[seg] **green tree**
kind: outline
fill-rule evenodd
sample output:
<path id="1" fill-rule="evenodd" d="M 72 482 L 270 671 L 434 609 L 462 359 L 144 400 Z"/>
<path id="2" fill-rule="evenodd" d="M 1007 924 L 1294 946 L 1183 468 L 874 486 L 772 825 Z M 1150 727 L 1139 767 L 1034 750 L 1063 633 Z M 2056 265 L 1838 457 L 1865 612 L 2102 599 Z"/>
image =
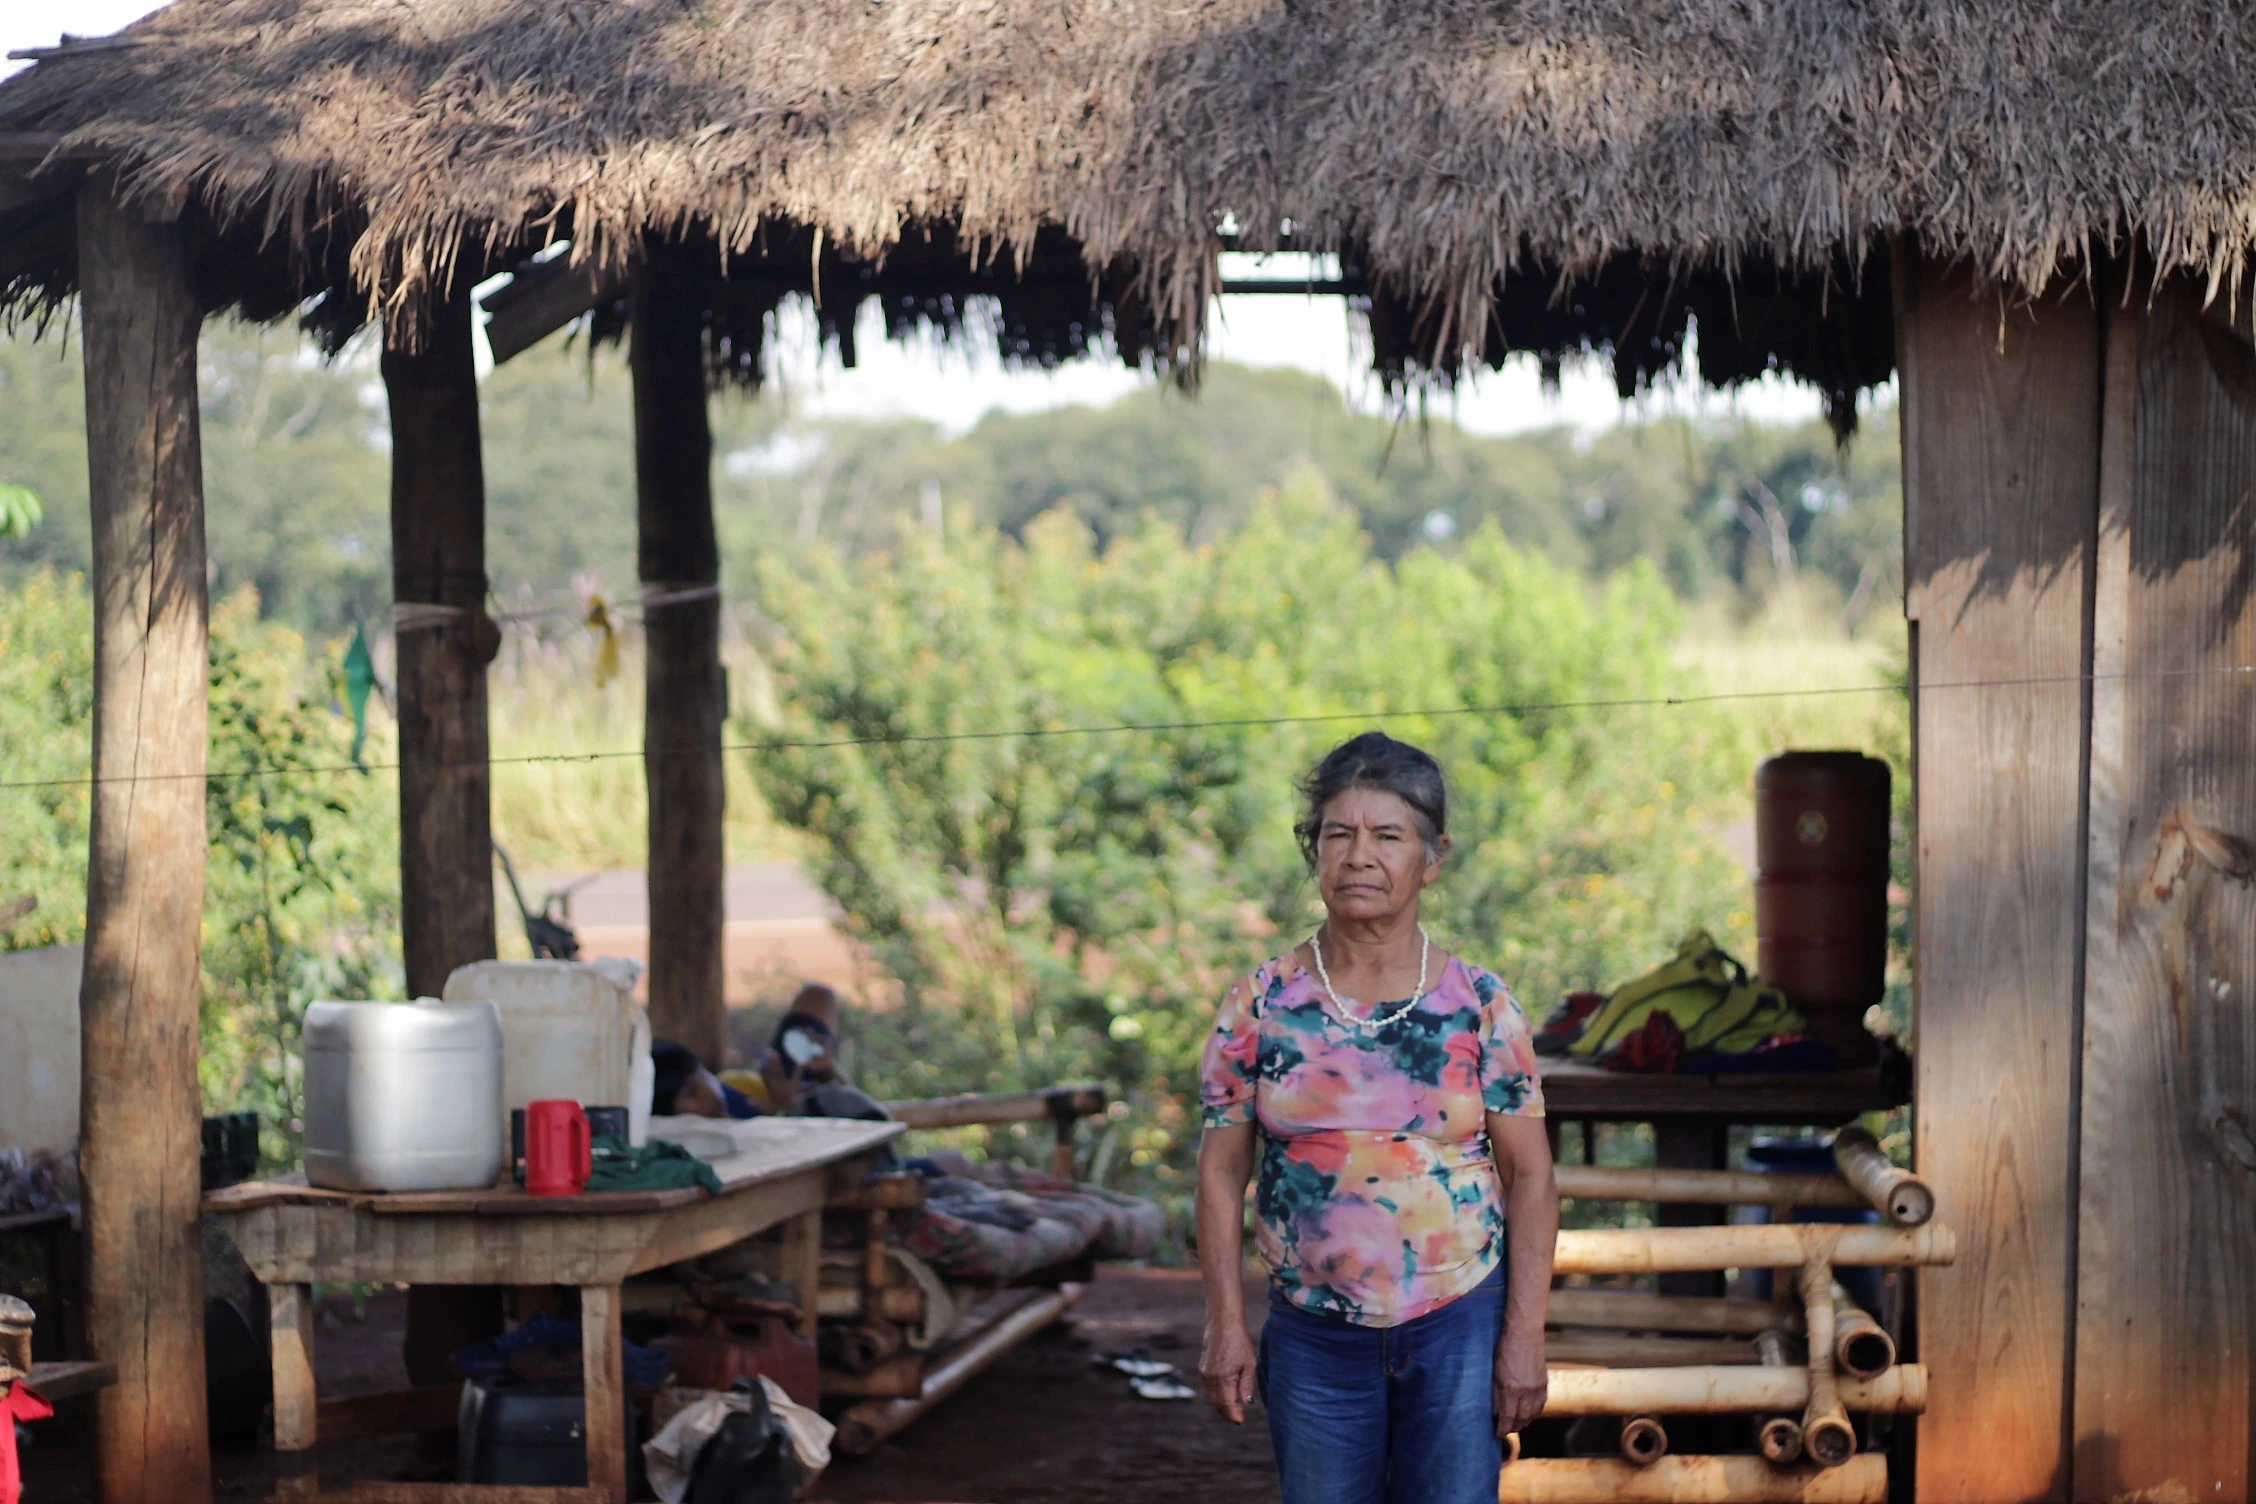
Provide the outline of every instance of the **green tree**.
<path id="1" fill-rule="evenodd" d="M 257 596 L 244 589 L 213 612 L 207 824 L 212 856 L 207 868 L 201 1074 L 207 1101 L 256 1109 L 269 1132 L 264 1148 L 275 1163 L 294 1163 L 304 1126 L 299 1034 L 305 1008 L 315 997 L 397 997 L 404 981 L 398 956 L 396 813 L 391 785 L 351 769 L 351 724 L 337 706 L 343 691 L 341 651 L 309 656 L 303 640 L 287 627 L 259 620 Z"/>
<path id="2" fill-rule="evenodd" d="M 1742 883 L 1709 833 L 1735 784 L 1722 729 L 1690 709 L 1625 705 L 1675 688 L 1669 595 L 1650 567 L 1627 570 L 1594 595 L 1577 574 L 1487 528 L 1449 555 L 1421 549 L 1393 563 L 1376 555 L 1347 509 L 1313 479 L 1257 505 L 1242 527 L 1207 545 L 1155 520 L 1099 549 L 1090 530 L 1062 511 L 1032 521 L 1020 542 L 971 526 L 906 531 L 898 553 L 772 563 L 760 576 L 760 605 L 777 626 L 746 732 L 788 743 L 750 754 L 760 788 L 779 818 L 807 833 L 820 880 L 901 987 L 898 1017 L 861 1033 L 857 1068 L 888 1093 L 1028 1086 L 1092 1071 L 1127 1086 L 1138 1110 L 1121 1126 L 1133 1179 L 1177 1193 L 1195 1134 L 1195 1065 L 1216 998 L 1234 974 L 1293 939 L 1318 916 L 1291 832 L 1294 778 L 1326 747 L 1373 722 L 1432 748 L 1451 774 L 1458 855 L 1434 907 L 1437 937 L 1502 970 L 1536 1013 L 1567 986 L 1610 983 L 1643 968 L 1695 923 L 1744 941 Z"/>
<path id="3" fill-rule="evenodd" d="M 206 886 L 199 1074 L 208 1110 L 255 1108 L 270 1131 L 265 1147 L 273 1164 L 293 1162 L 303 1122 L 296 1043 L 304 1006 L 317 996 L 374 997 L 398 995 L 396 791 L 391 782 L 350 770 L 351 724 L 339 709 L 340 652 L 310 653 L 295 631 L 260 619 L 257 597 L 247 589 L 219 603 L 212 612 Z M 0 824 L 10 835 L 0 853 L 0 906 L 29 895 L 38 906 L 0 936 L 0 949 L 77 942 L 84 934 L 92 715 L 91 610 L 83 580 L 43 570 L 14 589 L 0 588 L 0 744 L 9 748 L 9 787 L 0 789 Z M 386 761 L 391 729 L 384 726 L 374 761 Z"/>

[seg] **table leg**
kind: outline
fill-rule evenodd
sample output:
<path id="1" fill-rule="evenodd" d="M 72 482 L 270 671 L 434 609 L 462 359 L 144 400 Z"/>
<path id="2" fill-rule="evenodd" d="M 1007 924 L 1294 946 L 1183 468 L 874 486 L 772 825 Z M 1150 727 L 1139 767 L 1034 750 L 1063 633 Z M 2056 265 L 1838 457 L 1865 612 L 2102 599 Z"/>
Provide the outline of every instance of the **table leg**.
<path id="1" fill-rule="evenodd" d="M 1727 1166 L 1728 1126 L 1724 1120 L 1704 1117 L 1661 1118 L 1654 1123 L 1657 1166 L 1666 1169 L 1721 1169 Z M 1720 1271 L 1668 1272 L 1658 1276 L 1659 1289 L 1662 1294 L 1713 1297 L 1724 1294 L 1725 1276 Z M 1727 1207 L 1665 1204 L 1656 1209 L 1656 1223 L 1663 1227 L 1716 1226 L 1727 1221 Z"/>
<path id="2" fill-rule="evenodd" d="M 620 1288 L 614 1284 L 580 1288 L 588 1486 L 610 1504 L 628 1504 L 628 1470 L 623 1345 L 620 1323 Z"/>
<path id="3" fill-rule="evenodd" d="M 821 1269 L 822 1213 L 819 1208 L 792 1217 L 784 1223 L 781 1256 L 781 1274 L 796 1285 L 801 1296 L 800 1334 L 811 1341 L 816 1335 Z"/>
<path id="4" fill-rule="evenodd" d="M 268 1287 L 275 1447 L 281 1464 L 277 1493 L 283 1496 L 311 1496 L 318 1488 L 313 1452 L 317 1439 L 318 1396 L 315 1374 L 315 1313 L 312 1286 L 305 1284 L 276 1284 Z"/>

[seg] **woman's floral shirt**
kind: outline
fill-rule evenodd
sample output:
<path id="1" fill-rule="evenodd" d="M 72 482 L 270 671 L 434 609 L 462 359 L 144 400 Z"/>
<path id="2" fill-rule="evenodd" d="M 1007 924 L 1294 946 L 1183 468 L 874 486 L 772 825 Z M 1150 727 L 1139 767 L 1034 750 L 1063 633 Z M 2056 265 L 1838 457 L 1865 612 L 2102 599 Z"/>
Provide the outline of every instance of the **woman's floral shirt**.
<path id="1" fill-rule="evenodd" d="M 1207 1126 L 1260 1125 L 1256 1244 L 1280 1293 L 1297 1306 L 1375 1328 L 1398 1325 L 1438 1308 L 1481 1283 L 1503 1257 L 1504 1212 L 1486 1128 L 1486 1113 L 1542 1117 L 1543 1101 L 1528 1021 L 1501 979 L 1453 958 L 1436 986 L 1403 1019 L 1366 1032 L 1340 1022 L 1321 983 L 1289 954 L 1266 963 L 1230 990 L 1204 1054 L 1200 1085 Z M 1393 1012 L 1400 1002 L 1354 1006 L 1361 1017 Z"/>

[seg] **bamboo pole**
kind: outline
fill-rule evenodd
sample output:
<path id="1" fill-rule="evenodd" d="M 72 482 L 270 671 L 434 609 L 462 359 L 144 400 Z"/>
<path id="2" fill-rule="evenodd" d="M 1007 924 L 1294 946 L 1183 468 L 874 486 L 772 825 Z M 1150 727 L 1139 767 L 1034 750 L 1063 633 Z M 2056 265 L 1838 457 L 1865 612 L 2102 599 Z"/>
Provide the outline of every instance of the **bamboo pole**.
<path id="1" fill-rule="evenodd" d="M 1827 1468 L 1841 1466 L 1856 1454 L 1857 1442 L 1840 1397 L 1834 1365 L 1835 1313 L 1832 1297 L 1832 1269 L 1814 1260 L 1801 1272 L 1800 1285 L 1804 1303 L 1808 1350 L 1809 1396 L 1802 1420 L 1803 1450 L 1808 1457 Z"/>
<path id="2" fill-rule="evenodd" d="M 1778 1367 L 1749 1365 L 1637 1369 L 1552 1367 L 1545 1416 L 1672 1414 L 1727 1414 L 1802 1411 L 1810 1398 L 1810 1374 L 1805 1366 Z M 1838 1383 L 1838 1399 L 1847 1410 L 1860 1413 L 1916 1414 L 1926 1410 L 1928 1373 L 1920 1364 L 1898 1364 L 1876 1380 Z"/>
<path id="3" fill-rule="evenodd" d="M 1871 1379 L 1887 1371 L 1896 1361 L 1896 1349 L 1892 1337 L 1840 1284 L 1834 1283 L 1830 1293 L 1835 1315 L 1835 1365 L 1839 1372 L 1860 1379 Z"/>
<path id="4" fill-rule="evenodd" d="M 1554 1172 L 1560 1195 L 1582 1199 L 1637 1201 L 1674 1204 L 1753 1205 L 1862 1208 L 1868 1203 L 1856 1187 L 1836 1176 L 1560 1164 Z"/>
<path id="5" fill-rule="evenodd" d="M 1756 1433 L 1757 1447 L 1766 1460 L 1777 1466 L 1789 1465 L 1800 1457 L 1804 1447 L 1800 1420 L 1792 1415 L 1776 1414 L 1759 1419 Z M 1795 1367 L 1790 1338 L 1784 1331 L 1773 1328 L 1756 1337 L 1756 1346 L 1760 1361 L 1764 1366 L 1783 1370 Z"/>
<path id="6" fill-rule="evenodd" d="M 1557 1238 L 1554 1268 L 1560 1274 L 1610 1275 L 1737 1268 L 1797 1268 L 1814 1261 L 1833 1266 L 1949 1265 L 1956 1256 L 1956 1236 L 1945 1223 L 1906 1229 L 1867 1224 L 1773 1224 L 1666 1228 L 1578 1230 L 1562 1231 Z"/>
<path id="7" fill-rule="evenodd" d="M 1600 1327 L 1619 1330 L 1753 1336 L 1773 1326 L 1779 1318 L 1771 1302 L 1742 1299 L 1662 1296 L 1635 1290 L 1555 1289 L 1549 1297 L 1548 1322 L 1554 1327 Z"/>
<path id="8" fill-rule="evenodd" d="M 1547 1338 L 1546 1355 L 1553 1362 L 1611 1368 L 1667 1368 L 1751 1364 L 1759 1360 L 1750 1342 L 1738 1339 L 1649 1336 L 1612 1332 L 1558 1335 Z"/>
<path id="9" fill-rule="evenodd" d="M 1931 1190 L 1920 1178 L 1892 1164 L 1871 1134 L 1858 1126 L 1842 1128 L 1835 1137 L 1834 1155 L 1843 1177 L 1892 1223 L 1907 1228 L 1925 1225 L 1932 1218 L 1936 1204 Z"/>
<path id="10" fill-rule="evenodd" d="M 106 177 L 83 186 L 77 205 L 94 614 L 92 775 L 80 1009 L 86 1330 L 95 1358 L 115 1364 L 118 1382 L 96 1399 L 94 1497 L 102 1504 L 191 1504 L 212 1498 L 203 1374 L 204 1275 L 199 1229 L 198 977 L 206 858 L 207 594 L 197 364 L 201 312 L 186 231 L 123 203 Z"/>
<path id="11" fill-rule="evenodd" d="M 1524 1459 L 1505 1468 L 1500 1477 L 1498 1504 L 1886 1504 L 1887 1471 L 1884 1457 L 1872 1453 L 1837 1469 L 1775 1468 L 1754 1456 L 1672 1456 L 1643 1469 L 1612 1458 Z"/>
<path id="12" fill-rule="evenodd" d="M 1666 1431 L 1658 1417 L 1639 1416 L 1625 1419 L 1622 1425 L 1618 1445 L 1623 1460 L 1638 1468 L 1650 1467 L 1668 1455 L 1669 1445 Z"/>
<path id="13" fill-rule="evenodd" d="M 836 1438 L 838 1449 L 846 1455 L 862 1455 L 954 1394 L 994 1360 L 1052 1322 L 1077 1300 L 1085 1287 L 1069 1283 L 1056 1290 L 1038 1294 L 949 1353 L 926 1374 L 921 1390 L 916 1396 L 866 1401 L 852 1406 L 840 1417 Z"/>

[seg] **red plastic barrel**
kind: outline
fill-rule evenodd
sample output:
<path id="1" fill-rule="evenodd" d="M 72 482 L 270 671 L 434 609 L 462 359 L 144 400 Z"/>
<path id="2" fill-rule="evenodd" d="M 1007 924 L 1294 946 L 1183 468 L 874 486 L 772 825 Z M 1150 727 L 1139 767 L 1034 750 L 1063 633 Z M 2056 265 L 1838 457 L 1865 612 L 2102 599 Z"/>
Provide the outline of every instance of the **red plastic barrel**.
<path id="1" fill-rule="evenodd" d="M 1887 764 L 1854 751 L 1786 752 L 1763 763 L 1756 774 L 1756 917 L 1759 974 L 1782 989 L 1809 1021 L 1810 1033 L 1835 1045 L 1846 1065 L 1870 1062 L 1877 1049 L 1863 1022 L 1864 1012 L 1884 997 L 1890 824 L 1890 771 Z"/>

